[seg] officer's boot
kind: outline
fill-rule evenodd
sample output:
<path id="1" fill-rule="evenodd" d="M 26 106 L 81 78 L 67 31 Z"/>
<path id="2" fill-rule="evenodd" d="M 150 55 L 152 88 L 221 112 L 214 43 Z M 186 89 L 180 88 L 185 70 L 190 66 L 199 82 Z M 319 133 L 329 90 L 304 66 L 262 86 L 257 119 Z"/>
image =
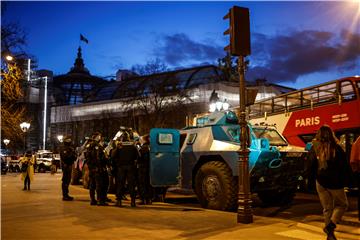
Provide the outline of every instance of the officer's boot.
<path id="1" fill-rule="evenodd" d="M 121 199 L 119 199 L 117 200 L 115 205 L 118 207 L 122 207 L 122 204 Z"/>
<path id="2" fill-rule="evenodd" d="M 89 190 L 90 192 L 90 199 L 91 197 L 90 205 L 97 205 L 97 201 L 95 199 L 95 190 L 91 189 Z"/>
<path id="3" fill-rule="evenodd" d="M 327 235 L 327 240 L 337 240 L 337 238 L 335 236 L 334 231 L 336 227 L 336 223 L 335 225 L 331 220 L 330 223 L 323 229 L 324 231 Z"/>
<path id="4" fill-rule="evenodd" d="M 131 198 L 131 207 L 136 207 L 136 203 L 135 198 Z"/>

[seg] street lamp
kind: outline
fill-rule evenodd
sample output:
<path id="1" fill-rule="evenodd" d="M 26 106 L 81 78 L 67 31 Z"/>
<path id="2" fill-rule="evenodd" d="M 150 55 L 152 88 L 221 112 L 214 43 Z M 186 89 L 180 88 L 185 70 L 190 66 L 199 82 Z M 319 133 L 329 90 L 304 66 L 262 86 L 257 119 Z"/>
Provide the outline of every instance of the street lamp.
<path id="1" fill-rule="evenodd" d="M 63 135 L 58 135 L 57 138 L 60 143 L 64 142 L 63 141 Z"/>
<path id="2" fill-rule="evenodd" d="M 220 99 L 214 89 L 210 97 L 209 113 L 210 112 L 212 112 L 224 110 L 226 111 L 228 110 L 230 106 L 226 99 L 223 101 L 220 100 Z"/>
<path id="3" fill-rule="evenodd" d="M 10 140 L 8 139 L 4 139 L 3 142 L 5 145 L 6 147 L 10 142 Z"/>
<path id="4" fill-rule="evenodd" d="M 4 58 L 8 61 L 11 61 L 15 58 L 13 56 L 9 55 L 8 55 Z"/>
<path id="5" fill-rule="evenodd" d="M 24 154 L 26 151 L 26 134 L 30 127 L 30 123 L 26 122 L 22 122 L 20 125 L 21 130 L 24 132 Z"/>

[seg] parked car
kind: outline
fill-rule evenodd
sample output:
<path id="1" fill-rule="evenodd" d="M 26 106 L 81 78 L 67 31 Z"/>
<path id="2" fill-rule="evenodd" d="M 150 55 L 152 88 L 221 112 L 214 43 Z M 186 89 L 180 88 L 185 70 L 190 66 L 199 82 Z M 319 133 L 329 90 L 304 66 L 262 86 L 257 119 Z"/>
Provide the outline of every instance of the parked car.
<path id="1" fill-rule="evenodd" d="M 5 158 L 8 164 L 8 171 L 11 172 L 20 172 L 21 166 L 20 161 L 20 157 L 22 156 L 13 155 L 9 155 L 11 156 L 6 156 L 6 158 Z"/>
<path id="2" fill-rule="evenodd" d="M 8 170 L 8 161 L 7 163 L 6 158 L 5 156 L 1 156 L 1 174 L 6 174 Z"/>
<path id="3" fill-rule="evenodd" d="M 36 162 L 35 169 L 39 172 L 44 172 L 49 171 L 56 172 L 57 170 L 60 166 L 60 159 L 56 159 L 54 155 L 51 151 L 45 150 L 39 150 L 39 151 L 35 153 Z"/>

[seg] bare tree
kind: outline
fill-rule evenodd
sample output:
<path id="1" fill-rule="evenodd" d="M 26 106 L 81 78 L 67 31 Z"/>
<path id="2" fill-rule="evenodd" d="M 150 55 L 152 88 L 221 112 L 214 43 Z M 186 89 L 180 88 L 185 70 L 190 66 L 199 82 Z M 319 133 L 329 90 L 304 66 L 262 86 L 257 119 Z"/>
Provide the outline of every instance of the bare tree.
<path id="1" fill-rule="evenodd" d="M 153 74 L 165 72 L 169 70 L 166 64 L 162 62 L 159 58 L 157 58 L 147 62 L 145 65 L 135 64 L 137 65 L 132 66 L 131 70 L 141 76 Z"/>
<path id="2" fill-rule="evenodd" d="M 25 108 L 21 101 L 24 96 L 22 88 L 22 84 L 24 79 L 21 69 L 15 64 L 9 64 L 6 70 L 2 70 L 1 75 L 1 133 L 4 138 L 8 138 L 12 140 L 12 145 L 15 149 L 17 143 L 22 143 L 22 133 L 19 124 L 25 120 Z"/>
<path id="3" fill-rule="evenodd" d="M 133 95 L 129 100 L 133 109 L 134 107 L 136 111 L 140 111 L 146 120 L 149 128 L 156 127 L 163 127 L 169 117 L 167 113 L 173 108 L 185 108 L 185 102 L 189 100 L 185 90 L 180 83 L 181 79 L 177 78 L 175 73 L 165 73 L 168 71 L 168 67 L 158 59 L 150 61 L 144 65 L 136 65 L 131 69 L 141 75 L 149 75 L 140 80 L 139 78 L 135 80 L 141 81 L 136 88 Z"/>
<path id="4" fill-rule="evenodd" d="M 22 132 L 19 126 L 20 123 L 25 120 L 29 121 L 29 119 L 25 119 L 26 113 L 24 103 L 23 104 L 24 95 L 23 89 L 26 87 L 23 74 L 26 60 L 29 56 L 25 53 L 24 48 L 26 44 L 26 33 L 20 25 L 16 23 L 10 23 L 3 19 L 1 29 L 1 56 L 2 54 L 1 63 L 1 134 L 3 138 L 8 138 L 11 140 L 10 144 L 10 148 L 16 149 L 22 145 Z M 5 58 L 8 54 L 15 58 L 11 62 L 7 62 Z M 3 16 L 6 11 L 6 4 L 2 3 L 1 10 Z"/>

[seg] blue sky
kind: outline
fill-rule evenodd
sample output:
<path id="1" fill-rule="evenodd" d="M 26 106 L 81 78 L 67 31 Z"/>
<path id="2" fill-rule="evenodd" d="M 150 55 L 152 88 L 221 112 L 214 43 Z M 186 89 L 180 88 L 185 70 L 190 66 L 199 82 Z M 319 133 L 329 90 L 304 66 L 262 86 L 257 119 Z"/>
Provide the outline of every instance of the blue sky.
<path id="1" fill-rule="evenodd" d="M 233 5 L 248 7 L 250 11 L 252 54 L 248 57 L 251 63 L 246 79 L 251 80 L 257 77 L 265 77 L 269 81 L 300 88 L 346 76 L 360 74 L 360 11 L 358 1 L 335 2 L 182 2 L 41 2 L 9 2 L 2 20 L 18 22 L 28 32 L 28 43 L 26 50 L 37 58 L 40 69 L 51 69 L 56 75 L 68 72 L 74 63 L 77 47 L 81 44 L 85 65 L 93 75 L 104 76 L 114 75 L 118 68 L 129 68 L 136 64 L 143 64 L 152 59 L 159 58 L 171 68 L 197 66 L 208 63 L 216 64 L 218 58 L 226 55 L 222 48 L 228 44 L 228 37 L 222 34 L 228 27 L 228 22 L 221 19 Z M 80 32 L 89 40 L 89 44 L 79 43 L 79 38 Z"/>

